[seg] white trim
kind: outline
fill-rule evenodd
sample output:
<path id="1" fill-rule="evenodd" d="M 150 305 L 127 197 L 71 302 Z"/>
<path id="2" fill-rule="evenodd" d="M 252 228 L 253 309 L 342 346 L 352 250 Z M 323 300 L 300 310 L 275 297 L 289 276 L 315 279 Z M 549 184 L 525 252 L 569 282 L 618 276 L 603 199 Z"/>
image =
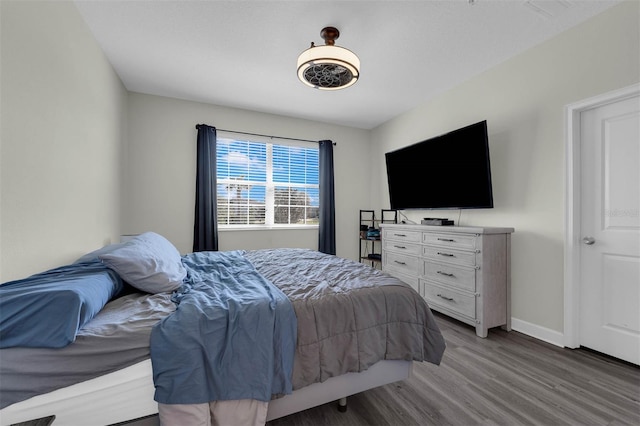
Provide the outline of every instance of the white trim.
<path id="1" fill-rule="evenodd" d="M 525 334 L 532 337 L 560 347 L 564 347 L 564 338 L 563 334 L 555 330 L 550 329 L 512 317 L 512 330 Z"/>
<path id="2" fill-rule="evenodd" d="M 288 139 L 283 137 L 276 136 L 260 135 L 256 133 L 250 133 L 235 132 L 216 129 L 217 133 L 217 140 L 226 139 L 234 141 L 247 141 L 286 146 L 309 148 L 317 148 L 319 143 L 315 141 L 305 140 L 293 138 Z"/>
<path id="3" fill-rule="evenodd" d="M 609 92 L 574 103 L 565 106 L 565 225 L 564 248 L 564 346 L 572 348 L 580 347 L 579 325 L 580 317 L 580 227 L 581 207 L 580 192 L 581 183 L 580 158 L 580 116 L 582 112 L 637 95 L 640 91 L 640 82 L 627 87 Z"/>
<path id="4" fill-rule="evenodd" d="M 272 226 L 264 225 L 218 225 L 218 232 L 235 231 L 279 231 L 302 230 L 314 230 L 317 232 L 319 225 L 317 224 L 312 224 L 308 225 L 270 225 Z"/>

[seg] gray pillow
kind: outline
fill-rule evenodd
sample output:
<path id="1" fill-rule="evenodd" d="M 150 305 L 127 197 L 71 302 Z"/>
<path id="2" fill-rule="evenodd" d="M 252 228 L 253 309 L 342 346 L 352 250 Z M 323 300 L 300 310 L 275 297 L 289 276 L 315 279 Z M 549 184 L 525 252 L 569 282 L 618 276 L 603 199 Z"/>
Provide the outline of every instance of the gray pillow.
<path id="1" fill-rule="evenodd" d="M 173 244 L 160 235 L 153 232 L 148 232 L 139 235 L 112 251 L 98 256 L 106 266 L 118 273 L 121 278 L 137 289 L 150 293 L 172 292 L 180 286 L 186 276 L 186 270 L 182 263 L 180 254 Z"/>

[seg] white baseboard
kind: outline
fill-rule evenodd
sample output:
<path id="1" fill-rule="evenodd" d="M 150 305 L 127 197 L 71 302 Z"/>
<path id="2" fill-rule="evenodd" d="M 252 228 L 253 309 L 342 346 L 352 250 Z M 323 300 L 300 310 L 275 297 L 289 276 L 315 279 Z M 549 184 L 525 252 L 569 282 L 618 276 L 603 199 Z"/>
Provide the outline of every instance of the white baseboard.
<path id="1" fill-rule="evenodd" d="M 565 347 L 564 342 L 564 337 L 563 333 L 537 325 L 512 317 L 512 329 L 519 332 L 554 345 L 561 347 Z"/>

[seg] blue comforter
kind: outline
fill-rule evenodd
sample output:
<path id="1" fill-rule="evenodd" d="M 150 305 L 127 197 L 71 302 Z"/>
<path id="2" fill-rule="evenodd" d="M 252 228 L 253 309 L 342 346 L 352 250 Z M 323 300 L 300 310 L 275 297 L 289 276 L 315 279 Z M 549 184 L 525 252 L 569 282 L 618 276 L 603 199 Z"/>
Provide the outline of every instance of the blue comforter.
<path id="1" fill-rule="evenodd" d="M 151 356 L 156 391 L 155 401 L 167 404 L 193 404 L 220 400 L 253 399 L 269 401 L 273 395 L 292 393 L 291 380 L 297 328 L 296 316 L 289 300 L 280 290 L 259 274 L 251 263 L 243 255 L 241 251 L 227 252 L 199 252 L 184 256 L 183 261 L 188 273 L 185 284 L 174 294 L 177 310 L 155 326 L 151 334 Z"/>

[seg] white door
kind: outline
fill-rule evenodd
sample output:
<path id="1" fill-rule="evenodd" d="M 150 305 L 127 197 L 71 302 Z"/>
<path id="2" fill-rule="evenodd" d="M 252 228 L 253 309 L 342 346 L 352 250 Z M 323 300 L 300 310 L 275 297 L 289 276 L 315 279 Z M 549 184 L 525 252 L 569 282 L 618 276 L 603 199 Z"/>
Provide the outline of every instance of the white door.
<path id="1" fill-rule="evenodd" d="M 581 158 L 580 162 L 581 178 L 581 214 L 580 276 L 579 335 L 580 345 L 602 352 L 635 364 L 640 364 L 640 96 L 630 98 L 583 111 L 580 117 Z"/>

